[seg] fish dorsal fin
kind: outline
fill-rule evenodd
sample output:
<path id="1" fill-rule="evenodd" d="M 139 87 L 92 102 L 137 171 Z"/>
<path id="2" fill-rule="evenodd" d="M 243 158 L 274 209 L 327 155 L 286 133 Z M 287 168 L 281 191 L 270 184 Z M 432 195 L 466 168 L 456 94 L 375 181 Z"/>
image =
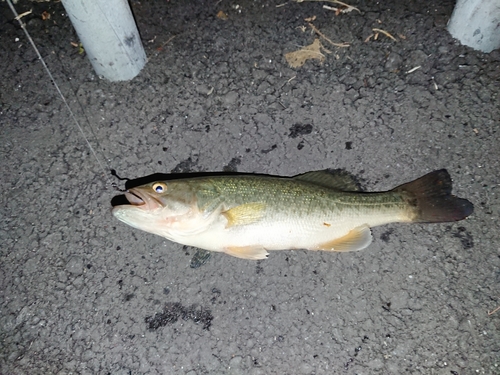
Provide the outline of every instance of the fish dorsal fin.
<path id="1" fill-rule="evenodd" d="M 263 216 L 266 205 L 261 202 L 252 202 L 236 206 L 228 210 L 222 212 L 222 214 L 227 220 L 226 228 L 241 225 L 251 224 L 260 220 Z"/>
<path id="2" fill-rule="evenodd" d="M 253 246 L 249 246 L 237 247 L 238 246 L 227 247 L 223 250 L 226 254 L 243 259 L 258 260 L 263 259 L 267 259 L 268 253 L 262 246 L 258 245 Z"/>
<path id="3" fill-rule="evenodd" d="M 369 246 L 372 241 L 372 236 L 371 231 L 368 225 L 363 225 L 353 229 L 346 235 L 340 238 L 321 244 L 317 246 L 316 250 L 344 252 L 361 250 Z"/>
<path id="4" fill-rule="evenodd" d="M 306 182 L 340 191 L 351 192 L 358 192 L 363 191 L 354 176 L 345 171 L 339 170 L 327 170 L 322 170 L 309 172 L 293 177 L 293 179 Z"/>

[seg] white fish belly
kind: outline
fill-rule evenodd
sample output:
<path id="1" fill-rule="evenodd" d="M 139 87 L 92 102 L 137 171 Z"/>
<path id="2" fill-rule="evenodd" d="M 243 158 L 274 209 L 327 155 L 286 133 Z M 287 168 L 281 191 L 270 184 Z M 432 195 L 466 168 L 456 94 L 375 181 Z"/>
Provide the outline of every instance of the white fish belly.
<path id="1" fill-rule="evenodd" d="M 367 225 L 371 227 L 394 222 L 407 221 L 402 213 L 396 212 L 388 212 L 365 215 L 354 215 L 315 217 L 304 217 L 300 219 L 289 218 L 285 219 L 265 219 L 256 223 L 226 228 L 227 221 L 223 220 L 216 221 L 203 232 L 183 238 L 176 237 L 172 240 L 188 245 L 215 251 L 222 251 L 226 248 L 253 246 L 260 246 L 267 250 L 306 249 L 315 249 L 320 245 L 342 237 L 358 226 Z"/>

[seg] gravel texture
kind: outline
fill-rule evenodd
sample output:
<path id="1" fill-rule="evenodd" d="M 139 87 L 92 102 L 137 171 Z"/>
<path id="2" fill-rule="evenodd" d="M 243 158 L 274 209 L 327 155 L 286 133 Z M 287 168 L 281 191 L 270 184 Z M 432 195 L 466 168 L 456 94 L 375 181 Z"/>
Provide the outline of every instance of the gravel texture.
<path id="1" fill-rule="evenodd" d="M 135 1 L 131 2 L 149 62 L 132 82 L 111 83 L 96 77 L 85 55 L 70 43 L 79 41 L 60 3 L 19 2 L 16 6 L 19 13 L 34 10 L 24 21 L 106 171 L 102 171 L 4 1 L 0 3 L 0 170 L 0 374 L 9 374 L 252 374 L 359 374 L 429 374 L 433 375 L 500 374 L 500 311 L 487 315 L 500 305 L 499 177 L 500 51 L 484 54 L 458 44 L 445 30 L 454 1 L 354 1 L 360 11 L 336 15 L 317 2 L 243 1 Z M 356 175 L 368 191 L 387 190 L 436 169 L 447 168 L 454 180 L 454 193 L 473 201 L 476 212 L 467 220 L 452 224 L 426 225 L 390 225 L 373 229 L 375 241 L 366 251 L 347 253 L 292 251 L 272 252 L 267 261 L 251 262 L 216 253 L 201 268 L 189 267 L 195 250 L 131 228 L 112 218 L 109 201 L 117 194 L 109 183 L 122 183 L 107 172 L 112 167 L 122 177 L 135 178 L 155 173 L 225 171 L 293 175 L 316 169 L 342 168 Z M 323 39 L 325 62 L 312 60 L 292 70 L 283 56 L 315 41 L 305 18 L 314 16 L 313 25 L 334 42 L 350 42 L 347 48 L 334 47 Z M 397 41 L 380 34 L 375 40 L 373 28 L 387 30 Z M 216 17 L 223 10 L 228 19 Z M 43 11 L 52 17 L 43 21 Z"/>

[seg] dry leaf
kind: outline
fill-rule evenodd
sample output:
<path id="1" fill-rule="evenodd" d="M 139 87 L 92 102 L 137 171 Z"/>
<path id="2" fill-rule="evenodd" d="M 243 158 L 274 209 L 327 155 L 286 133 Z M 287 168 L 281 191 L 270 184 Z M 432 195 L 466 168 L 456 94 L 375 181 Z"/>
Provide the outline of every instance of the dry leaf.
<path id="1" fill-rule="evenodd" d="M 42 16 L 42 20 L 45 20 L 43 21 L 50 19 L 51 17 L 50 13 L 49 13 L 46 11 L 45 11 L 40 15 Z"/>
<path id="2" fill-rule="evenodd" d="M 228 18 L 227 14 L 225 13 L 221 10 L 217 13 L 217 18 L 224 20 L 227 20 Z"/>
<path id="3" fill-rule="evenodd" d="M 314 42 L 310 45 L 306 46 L 299 50 L 285 54 L 285 58 L 290 66 L 293 68 L 297 68 L 303 66 L 306 61 L 310 59 L 318 59 L 321 63 L 325 60 L 325 56 L 321 52 L 322 46 L 319 39 L 317 37 Z"/>

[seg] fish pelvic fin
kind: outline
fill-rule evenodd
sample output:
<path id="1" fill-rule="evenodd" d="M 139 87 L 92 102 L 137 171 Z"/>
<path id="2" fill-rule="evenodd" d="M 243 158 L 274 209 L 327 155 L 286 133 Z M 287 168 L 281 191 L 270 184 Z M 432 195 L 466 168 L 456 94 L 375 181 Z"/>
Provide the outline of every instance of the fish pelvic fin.
<path id="1" fill-rule="evenodd" d="M 243 204 L 234 207 L 221 213 L 227 220 L 226 228 L 241 225 L 251 224 L 256 222 L 262 218 L 266 207 L 265 203 L 259 202 L 252 202 L 250 203 Z"/>
<path id="2" fill-rule="evenodd" d="M 459 198 L 451 194 L 452 188 L 452 181 L 450 175 L 445 169 L 441 169 L 432 172 L 414 181 L 399 186 L 392 190 L 401 193 L 412 209 L 414 214 L 411 222 L 433 223 L 446 222 L 450 222 L 462 220 L 473 213 L 474 207 L 472 203 L 466 199 Z"/>
<path id="3" fill-rule="evenodd" d="M 234 246 L 224 248 L 224 253 L 239 258 L 243 259 L 258 260 L 265 259 L 268 257 L 268 253 L 262 246 L 258 245 L 253 245 L 247 246 L 242 247 Z"/>
<path id="4" fill-rule="evenodd" d="M 372 241 L 372 236 L 370 228 L 368 225 L 363 225 L 353 229 L 346 235 L 337 239 L 318 245 L 314 250 L 334 251 L 339 252 L 344 252 L 361 250 L 369 246 Z"/>

